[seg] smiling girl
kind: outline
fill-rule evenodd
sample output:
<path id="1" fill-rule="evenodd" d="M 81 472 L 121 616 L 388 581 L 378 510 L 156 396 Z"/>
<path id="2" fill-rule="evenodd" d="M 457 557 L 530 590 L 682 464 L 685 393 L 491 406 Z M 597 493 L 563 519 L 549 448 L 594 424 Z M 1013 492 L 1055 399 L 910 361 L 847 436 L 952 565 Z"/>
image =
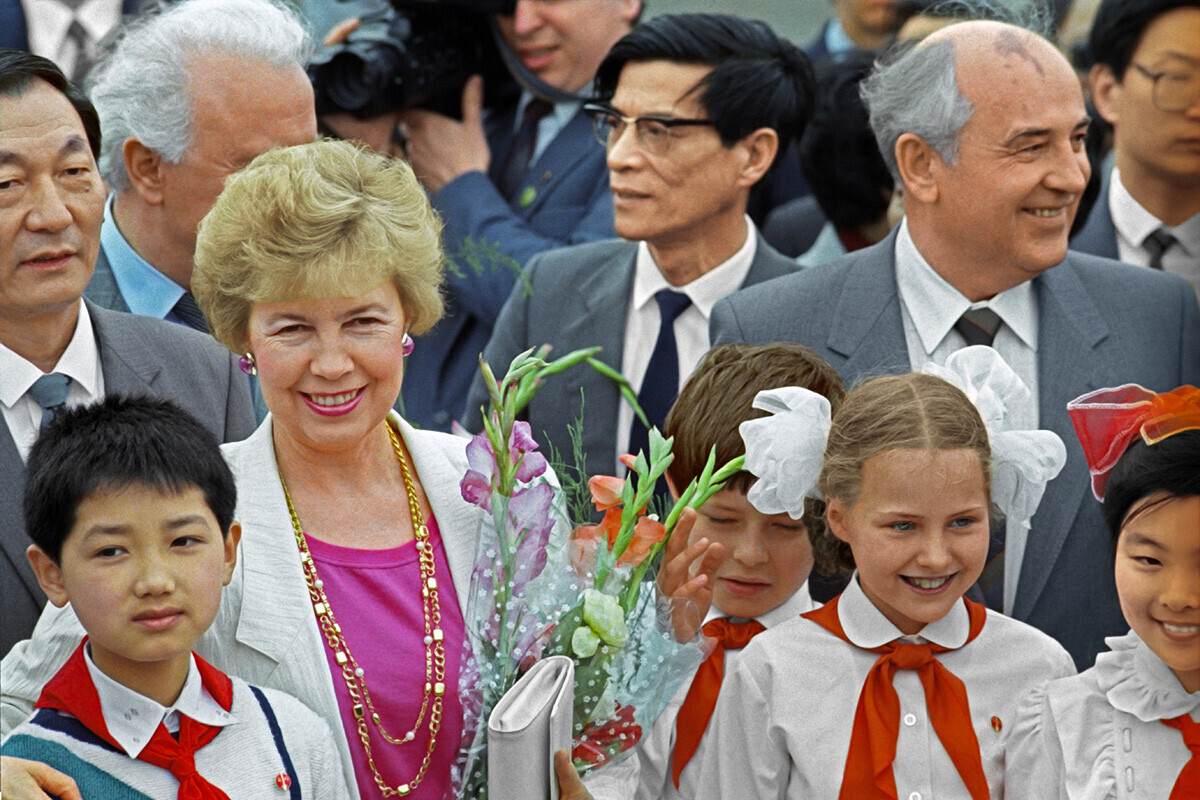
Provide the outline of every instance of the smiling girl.
<path id="1" fill-rule="evenodd" d="M 713 758 L 703 772 L 701 797 L 838 798 L 1001 798 L 1005 766 L 1004 747 L 1020 696 L 1047 679 L 1074 673 L 1066 650 L 1044 634 L 964 598 L 984 569 L 989 539 L 989 508 L 993 500 L 1024 521 L 1032 514 L 1045 482 L 1063 466 L 1062 442 L 1051 434 L 1033 431 L 992 434 L 966 393 L 942 378 L 918 373 L 869 380 L 850 391 L 832 420 L 817 486 L 826 498 L 828 527 L 840 546 L 828 549 L 839 567 L 856 570 L 846 590 L 828 604 L 756 637 L 726 678 L 711 729 Z M 990 348 L 970 348 L 951 357 L 943 374 L 959 374 L 972 395 L 995 399 L 1025 388 Z M 801 415 L 777 415 L 782 419 L 779 440 L 796 441 L 793 431 L 806 423 Z M 1004 491 L 992 492 L 992 472 L 1006 477 Z M 767 492 L 806 491 L 780 483 Z M 1016 465 L 1025 483 L 1007 483 Z M 1004 417 L 993 401 L 989 421 Z M 1014 452 L 1037 456 L 1015 462 Z M 1020 437 L 1022 447 L 1006 446 Z"/>
<path id="2" fill-rule="evenodd" d="M 1093 492 L 1101 500 L 1115 548 L 1115 578 L 1122 611 L 1132 630 L 1124 636 L 1106 639 L 1110 651 L 1099 655 L 1093 669 L 1033 691 L 1022 708 L 1009 758 L 1023 766 L 1010 770 L 1008 784 L 1012 797 L 1200 799 L 1200 605 L 1200 389 L 1188 385 L 1159 396 L 1134 384 L 1087 394 L 1067 405 L 1093 475 Z"/>

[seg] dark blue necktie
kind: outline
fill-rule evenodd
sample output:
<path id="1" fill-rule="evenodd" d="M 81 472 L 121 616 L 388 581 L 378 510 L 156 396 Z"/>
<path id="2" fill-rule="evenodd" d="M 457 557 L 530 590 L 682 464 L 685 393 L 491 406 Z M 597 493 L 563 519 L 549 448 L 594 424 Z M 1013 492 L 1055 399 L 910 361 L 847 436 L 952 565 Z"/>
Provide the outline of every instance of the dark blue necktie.
<path id="1" fill-rule="evenodd" d="M 205 318 L 190 291 L 185 290 L 173 308 L 173 312 L 186 326 L 199 331 L 207 333 L 209 329 Z"/>
<path id="2" fill-rule="evenodd" d="M 499 187 L 503 195 L 511 202 L 515 200 L 518 191 L 524 182 L 536 148 L 538 136 L 538 126 L 541 120 L 553 110 L 553 104 L 535 96 L 523 109 L 521 124 L 506 155 L 499 174 Z"/>
<path id="3" fill-rule="evenodd" d="M 678 394 L 679 386 L 679 360 L 674 328 L 674 323 L 678 316 L 692 304 L 687 295 L 664 288 L 655 294 L 660 314 L 660 327 L 657 339 L 647 367 L 637 399 L 651 425 L 662 429 L 668 412 Z M 628 452 L 635 454 L 641 449 L 649 456 L 648 430 L 635 415 L 631 428 Z"/>
<path id="4" fill-rule="evenodd" d="M 39 430 L 43 430 L 47 427 L 57 411 L 64 405 L 68 395 L 71 379 L 67 375 L 56 372 L 40 376 L 28 390 L 28 394 L 40 405 L 43 411 Z"/>

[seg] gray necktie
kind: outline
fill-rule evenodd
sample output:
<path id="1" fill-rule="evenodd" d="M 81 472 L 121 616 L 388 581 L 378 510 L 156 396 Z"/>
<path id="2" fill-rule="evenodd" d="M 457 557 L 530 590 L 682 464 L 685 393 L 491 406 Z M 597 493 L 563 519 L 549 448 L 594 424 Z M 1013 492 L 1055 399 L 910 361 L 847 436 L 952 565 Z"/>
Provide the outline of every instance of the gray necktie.
<path id="1" fill-rule="evenodd" d="M 1175 237 L 1160 227 L 1149 234 L 1143 242 L 1143 246 L 1150 256 L 1149 265 L 1152 269 L 1163 270 L 1163 254 L 1172 247 L 1177 241 Z"/>
<path id="2" fill-rule="evenodd" d="M 989 308 L 967 309 L 953 327 L 962 336 L 968 346 L 975 345 L 991 346 L 1002 321 L 998 314 Z"/>
<path id="3" fill-rule="evenodd" d="M 71 378 L 66 375 L 56 372 L 40 376 L 29 389 L 28 393 L 41 407 L 43 411 L 39 430 L 43 430 L 47 427 L 57 411 L 62 407 L 66 400 L 71 382 Z"/>

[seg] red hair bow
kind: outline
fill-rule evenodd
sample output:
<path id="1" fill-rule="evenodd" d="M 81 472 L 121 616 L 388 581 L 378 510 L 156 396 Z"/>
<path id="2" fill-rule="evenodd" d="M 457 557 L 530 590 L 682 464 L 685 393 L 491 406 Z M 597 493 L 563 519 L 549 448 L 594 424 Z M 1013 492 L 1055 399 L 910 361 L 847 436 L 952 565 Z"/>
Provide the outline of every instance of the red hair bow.
<path id="1" fill-rule="evenodd" d="M 1103 500 L 1108 474 L 1137 434 L 1150 446 L 1181 431 L 1200 428 L 1200 389 L 1186 385 L 1166 393 L 1156 394 L 1136 384 L 1127 384 L 1119 387 L 1102 389 L 1083 395 L 1068 403 L 1067 409 L 1084 452 L 1092 477 L 1093 492 L 1097 499 Z"/>

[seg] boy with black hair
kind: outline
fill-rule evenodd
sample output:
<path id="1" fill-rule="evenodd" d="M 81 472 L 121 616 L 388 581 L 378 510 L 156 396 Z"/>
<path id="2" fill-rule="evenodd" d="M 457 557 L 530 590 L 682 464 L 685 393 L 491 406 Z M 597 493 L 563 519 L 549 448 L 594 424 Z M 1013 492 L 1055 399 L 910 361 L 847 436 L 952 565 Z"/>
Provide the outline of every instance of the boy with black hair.
<path id="1" fill-rule="evenodd" d="M 226 676 L 191 651 L 215 617 L 235 565 L 241 527 L 233 520 L 237 490 L 214 436 L 192 417 L 168 401 L 114 396 L 94 405 L 60 411 L 39 438 L 30 454 L 24 508 L 30 538 L 28 558 L 49 601 L 60 608 L 69 602 L 88 636 L 43 691 L 32 717 L 12 732 L 0 751 L 5 756 L 41 761 L 73 778 L 82 797 L 220 800 L 276 795 L 293 798 L 349 798 L 327 724 L 292 696 Z"/>
<path id="2" fill-rule="evenodd" d="M 724 489 L 700 507 L 688 543 L 704 540 L 722 545 L 723 555 L 711 585 L 712 605 L 705 619 L 704 632 L 719 643 L 688 685 L 681 688 L 639 746 L 637 753 L 640 769 L 637 800 L 694 798 L 704 749 L 703 737 L 716 702 L 727 658 L 735 658 L 754 634 L 814 608 L 806 583 L 813 564 L 813 542 L 823 542 L 823 502 L 808 500 L 802 520 L 794 520 L 787 514 L 762 514 L 745 497 L 756 478 L 745 470 L 730 478 Z M 795 385 L 824 395 L 836 410 L 845 392 L 837 372 L 806 346 L 788 344 L 753 346 L 733 344 L 711 349 L 684 386 L 666 420 L 666 434 L 674 437 L 674 459 L 666 472 L 673 494 L 702 473 L 711 449 L 715 446 L 718 465 L 746 453 L 738 426 L 745 421 L 767 415 L 752 406 L 755 395 L 764 390 Z"/>

